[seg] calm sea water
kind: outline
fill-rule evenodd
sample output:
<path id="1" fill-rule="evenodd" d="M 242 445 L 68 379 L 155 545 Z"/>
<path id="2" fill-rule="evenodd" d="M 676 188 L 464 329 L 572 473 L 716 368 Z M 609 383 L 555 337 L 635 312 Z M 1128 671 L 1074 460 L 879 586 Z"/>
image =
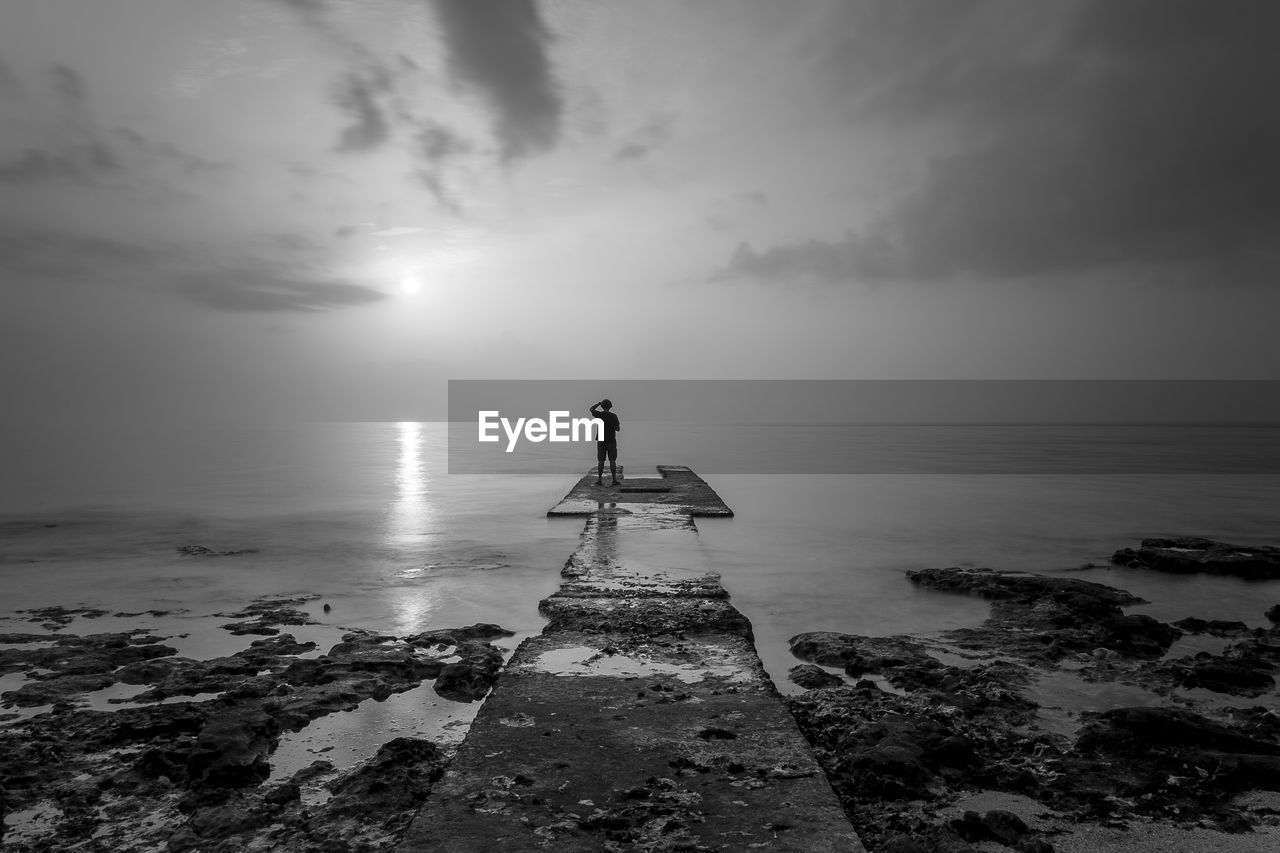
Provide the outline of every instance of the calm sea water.
<path id="1" fill-rule="evenodd" d="M 590 450 L 560 473 L 516 476 L 450 475 L 444 424 L 346 423 L 251 427 L 95 429 L 69 425 L 39 429 L 6 427 L 0 457 L 0 579 L 6 609 L 76 603 L 130 610 L 178 606 L 209 613 L 261 595 L 311 592 L 323 595 L 343 623 L 400 633 L 487 620 L 524 632 L 539 630 L 538 601 L 559 585 L 559 570 L 576 545 L 582 522 L 544 516 L 593 459 Z M 780 680 L 791 663 L 784 640 L 805 629 L 875 634 L 934 631 L 980 621 L 987 609 L 982 601 L 913 589 L 902 571 L 926 566 L 981 565 L 1077 576 L 1122 586 L 1152 601 L 1142 609 L 1160 618 L 1239 618 L 1262 625 L 1265 607 L 1280 601 L 1280 582 L 1246 583 L 1225 578 L 1173 577 L 1123 569 L 1077 570 L 1147 535 L 1196 534 L 1249 543 L 1280 543 L 1280 474 L 1251 474 L 1238 449 L 1253 454 L 1274 435 L 1254 428 L 1186 427 L 1091 434 L 1114 454 L 1159 442 L 1162 459 L 1176 458 L 1180 440 L 1196 460 L 1192 473 L 1018 473 L 965 474 L 934 472 L 903 474 L 708 474 L 708 479 L 738 514 L 733 520 L 700 520 L 700 540 L 736 603 L 752 619 L 765 665 Z M 697 464 L 702 450 L 681 447 L 677 433 L 649 435 L 629 424 L 621 452 L 629 476 L 651 476 L 654 463 Z M 932 431 L 918 451 L 935 459 L 981 452 L 1000 460 L 999 442 L 975 448 L 970 433 Z M 713 447 L 723 461 L 739 447 L 743 471 L 759 444 L 747 428 L 718 428 Z M 175 551 L 184 544 L 258 552 L 232 558 L 192 559 Z M 1045 469 L 1027 462 L 1028 447 L 1014 443 L 998 471 Z M 813 454 L 830 453 L 833 432 L 814 427 Z M 947 436 L 963 436 L 963 443 L 948 449 Z"/>

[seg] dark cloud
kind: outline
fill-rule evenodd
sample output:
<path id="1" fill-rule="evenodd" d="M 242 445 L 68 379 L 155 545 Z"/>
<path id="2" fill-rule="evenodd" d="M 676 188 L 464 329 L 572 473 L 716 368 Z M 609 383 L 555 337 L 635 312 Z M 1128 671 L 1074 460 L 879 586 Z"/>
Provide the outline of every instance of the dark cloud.
<path id="1" fill-rule="evenodd" d="M 269 242 L 292 256 L 287 266 L 265 257 L 246 256 L 215 266 L 194 256 L 192 250 L 174 246 L 134 243 L 103 237 L 0 223 L 0 279 L 17 283 L 54 282 L 65 285 L 117 286 L 169 290 L 208 307 L 232 312 L 289 312 L 312 313 L 371 304 L 386 299 L 386 294 L 368 286 L 295 271 L 299 268 L 323 269 L 322 247 L 302 235 L 281 234 Z"/>
<path id="2" fill-rule="evenodd" d="M 427 121 L 416 136 L 418 151 L 429 163 L 439 163 L 468 152 L 473 148 L 470 142 L 447 127 Z"/>
<path id="3" fill-rule="evenodd" d="M 615 153 L 615 160 L 637 160 L 645 158 L 665 142 L 670 136 L 673 120 L 668 116 L 657 116 L 652 119 L 642 128 L 630 137 Z"/>
<path id="4" fill-rule="evenodd" d="M 115 128 L 114 134 L 128 144 L 137 153 L 176 165 L 184 173 L 191 175 L 221 172 L 231 169 L 231 164 L 225 161 L 216 161 L 190 154 L 165 141 L 152 139 L 130 128 Z"/>
<path id="5" fill-rule="evenodd" d="M 442 26 L 449 72 L 455 81 L 476 88 L 488 99 L 495 113 L 495 128 L 504 160 L 510 161 L 552 149 L 560 137 L 563 106 L 546 50 L 550 37 L 532 0 L 434 0 L 433 5 Z"/>
<path id="6" fill-rule="evenodd" d="M 447 127 L 428 121 L 420 122 L 420 129 L 414 138 L 415 144 L 414 153 L 424 166 L 413 175 L 419 183 L 426 188 L 440 207 L 454 216 L 461 216 L 464 212 L 457 198 L 447 189 L 446 176 L 452 161 L 472 151 L 473 147 L 468 140 Z"/>
<path id="7" fill-rule="evenodd" d="M 54 89 L 58 96 L 66 102 L 74 104 L 82 104 L 86 98 L 85 84 L 81 75 L 74 69 L 68 66 L 57 64 L 52 67 L 50 72 L 53 82 Z"/>
<path id="8" fill-rule="evenodd" d="M 462 216 L 465 212 L 460 203 L 446 188 L 443 177 L 438 171 L 426 170 L 421 170 L 415 175 L 419 182 L 429 191 L 433 198 L 442 209 L 455 216 Z"/>
<path id="9" fill-rule="evenodd" d="M 814 278 L 831 282 L 885 278 L 894 272 L 897 258 L 895 247 L 883 236 L 861 237 L 850 233 L 844 240 L 836 242 L 813 240 L 756 251 L 747 243 L 740 244 L 732 254 L 727 270 L 719 276 L 740 275 L 768 279 Z"/>
<path id="10" fill-rule="evenodd" d="M 387 295 L 373 288 L 347 282 L 297 280 L 277 275 L 254 274 L 245 270 L 227 270 L 187 277 L 178 287 L 191 300 L 216 309 L 235 312 L 291 312 L 310 313 L 371 304 L 385 299 Z"/>
<path id="11" fill-rule="evenodd" d="M 164 248 L 137 245 L 106 238 L 24 227 L 12 222 L 0 222 L 0 269 L 8 280 L 27 277 L 50 278 L 66 281 L 89 280 L 106 270 L 150 268 L 173 259 Z"/>
<path id="12" fill-rule="evenodd" d="M 118 171 L 120 163 L 114 152 L 105 145 L 96 142 L 73 146 L 62 152 L 46 151 L 28 148 L 8 162 L 0 162 L 0 184 L 36 184 L 52 182 L 66 182 L 89 183 L 97 176 Z"/>
<path id="13" fill-rule="evenodd" d="M 847 33 L 821 58 L 820 72 L 839 83 L 840 98 L 859 121 L 891 120 L 900 131 L 933 134 L 945 125 L 955 153 L 935 158 L 918 188 L 900 200 L 859 236 L 763 249 L 740 248 L 729 269 L 768 277 L 804 270 L 821 277 L 944 277 L 957 274 L 1018 276 L 1120 265 L 1175 268 L 1197 265 L 1259 271 L 1278 264 L 1273 246 L 1280 240 L 1280 101 L 1274 96 L 1280 61 L 1274 37 L 1280 30 L 1280 4 L 1262 0 L 1239 0 L 1228 7 L 1199 0 L 1101 0 L 1051 4 L 1010 2 L 934 3 L 897 0 L 839 5 Z"/>
<path id="14" fill-rule="evenodd" d="M 366 150 L 384 143 L 390 137 L 390 125 L 378 98 L 390 89 L 390 81 L 387 75 L 375 71 L 371 73 L 349 72 L 340 79 L 333 96 L 333 102 L 350 119 L 350 123 L 341 133 L 337 149 L 347 152 Z"/>
<path id="15" fill-rule="evenodd" d="M 1 57 L 0 60 L 0 93 L 11 94 L 18 94 L 22 92 L 23 88 L 20 80 L 16 74 Z"/>

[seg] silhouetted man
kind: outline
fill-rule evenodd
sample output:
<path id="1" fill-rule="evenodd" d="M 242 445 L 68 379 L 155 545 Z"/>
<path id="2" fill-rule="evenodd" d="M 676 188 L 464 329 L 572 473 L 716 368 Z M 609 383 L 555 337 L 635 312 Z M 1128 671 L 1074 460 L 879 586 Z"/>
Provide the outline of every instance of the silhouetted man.
<path id="1" fill-rule="evenodd" d="M 612 403 L 608 398 L 590 406 L 590 413 L 593 418 L 598 418 L 603 421 L 603 440 L 597 441 L 597 449 L 598 461 L 596 485 L 603 485 L 603 476 L 604 462 L 607 456 L 611 473 L 612 485 L 618 485 L 616 469 L 617 452 L 617 443 L 616 434 L 621 428 L 620 421 L 617 415 L 612 412 Z"/>

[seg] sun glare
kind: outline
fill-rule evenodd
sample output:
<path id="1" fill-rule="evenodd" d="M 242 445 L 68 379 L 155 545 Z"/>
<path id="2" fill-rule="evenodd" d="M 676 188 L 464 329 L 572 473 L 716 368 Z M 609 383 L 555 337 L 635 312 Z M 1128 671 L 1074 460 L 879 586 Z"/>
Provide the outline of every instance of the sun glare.
<path id="1" fill-rule="evenodd" d="M 421 282 L 418 276 L 413 274 L 402 275 L 399 281 L 399 287 L 402 294 L 408 296 L 416 295 L 421 289 Z"/>

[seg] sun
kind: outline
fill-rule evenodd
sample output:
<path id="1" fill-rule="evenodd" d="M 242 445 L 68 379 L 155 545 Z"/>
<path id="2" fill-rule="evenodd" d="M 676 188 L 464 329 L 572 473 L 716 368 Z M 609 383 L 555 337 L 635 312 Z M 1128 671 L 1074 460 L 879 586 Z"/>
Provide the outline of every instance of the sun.
<path id="1" fill-rule="evenodd" d="M 406 296 L 412 296 L 420 292 L 422 285 L 419 275 L 412 273 L 401 275 L 399 282 L 399 288 L 402 294 Z"/>

